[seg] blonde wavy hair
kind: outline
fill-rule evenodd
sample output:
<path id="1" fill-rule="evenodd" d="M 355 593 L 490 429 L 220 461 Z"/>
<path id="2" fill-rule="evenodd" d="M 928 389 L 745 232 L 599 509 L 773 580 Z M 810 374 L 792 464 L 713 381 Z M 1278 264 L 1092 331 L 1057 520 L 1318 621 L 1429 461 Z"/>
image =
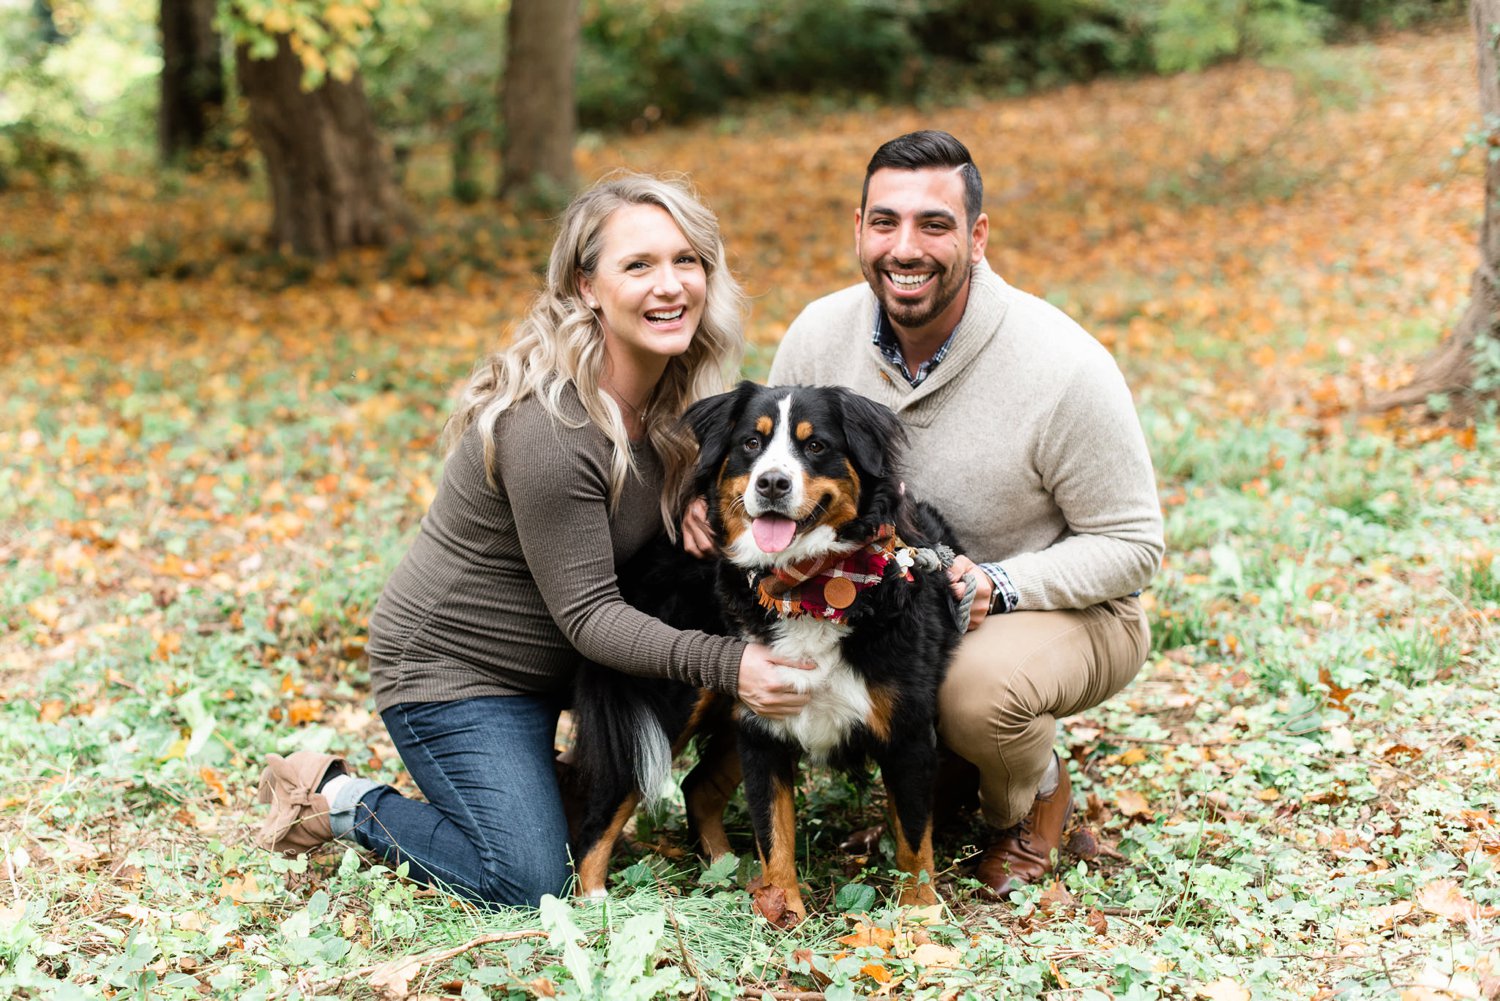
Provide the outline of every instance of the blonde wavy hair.
<path id="1" fill-rule="evenodd" d="M 560 399 L 566 385 L 573 384 L 589 421 L 612 441 L 610 508 L 613 512 L 629 475 L 638 475 L 623 415 L 613 398 L 602 387 L 606 355 L 600 318 L 584 305 L 579 278 L 593 278 L 599 265 L 604 224 L 616 210 L 629 205 L 657 205 L 669 214 L 705 267 L 705 304 L 700 324 L 686 352 L 670 359 L 644 410 L 645 436 L 665 469 L 661 514 L 667 533 L 675 538 L 677 519 L 685 503 L 697 446 L 677 421 L 692 402 L 725 390 L 728 373 L 737 369 L 743 352 L 744 294 L 728 268 L 716 217 L 699 199 L 684 178 L 652 176 L 622 171 L 605 177 L 573 200 L 564 214 L 550 256 L 545 285 L 516 329 L 512 343 L 478 363 L 444 428 L 441 443 L 449 456 L 465 432 L 476 423 L 483 440 L 487 477 L 494 486 L 495 426 L 500 413 L 534 394 L 554 419 L 572 428 L 583 425 L 564 416 Z"/>

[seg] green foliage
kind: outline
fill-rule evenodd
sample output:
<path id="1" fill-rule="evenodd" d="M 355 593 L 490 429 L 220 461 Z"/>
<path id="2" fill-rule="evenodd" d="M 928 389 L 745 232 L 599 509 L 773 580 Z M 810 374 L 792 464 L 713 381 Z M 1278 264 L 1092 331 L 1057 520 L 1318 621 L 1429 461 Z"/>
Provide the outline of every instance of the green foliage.
<path id="1" fill-rule="evenodd" d="M 713 113 L 733 100 L 774 92 L 876 93 L 889 95 L 908 91 L 915 82 L 912 54 L 919 52 L 910 35 L 909 7 L 898 0 L 798 0 L 770 6 L 751 0 L 698 0 L 668 7 L 654 0 L 589 0 L 585 4 L 578 84 L 579 119 L 584 125 L 616 127 Z"/>
<path id="2" fill-rule="evenodd" d="M 481 193 L 475 176 L 478 146 L 488 147 L 498 125 L 497 83 L 503 62 L 504 16 L 492 0 L 447 0 L 439 9 L 404 9 L 405 20 L 399 27 L 384 19 L 381 30 L 363 50 L 361 65 L 372 110 L 383 134 L 401 153 L 419 144 L 440 140 L 450 143 L 453 195 L 471 203 Z"/>
<path id="3" fill-rule="evenodd" d="M 1323 37 L 1326 21 L 1322 11 L 1306 0 L 1164 0 L 1149 14 L 1153 68 L 1166 73 L 1197 69 L 1229 58 L 1277 54 L 1311 46 Z"/>
<path id="4" fill-rule="evenodd" d="M 0 4 L 0 191 L 24 181 L 47 185 L 84 179 L 86 151 L 139 144 L 152 134 L 153 78 L 161 59 L 152 53 L 156 43 L 153 0 L 112 0 L 91 4 L 61 1 L 51 5 L 52 18 L 42 18 L 33 3 Z"/>

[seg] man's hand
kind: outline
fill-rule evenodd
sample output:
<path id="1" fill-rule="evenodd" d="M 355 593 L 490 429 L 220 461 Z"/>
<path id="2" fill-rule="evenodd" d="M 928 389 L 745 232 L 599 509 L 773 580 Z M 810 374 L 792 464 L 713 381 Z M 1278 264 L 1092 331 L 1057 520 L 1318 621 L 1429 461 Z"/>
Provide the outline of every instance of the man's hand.
<path id="1" fill-rule="evenodd" d="M 681 533 L 684 549 L 688 554 L 700 559 L 707 559 L 717 555 L 717 549 L 708 523 L 706 498 L 696 497 L 688 505 L 684 513 L 681 524 Z"/>
<path id="2" fill-rule="evenodd" d="M 796 715 L 809 702 L 810 695 L 807 689 L 786 676 L 784 669 L 811 671 L 817 666 L 810 662 L 787 658 L 760 644 L 749 644 L 741 658 L 738 680 L 738 699 L 758 715 L 770 719 L 779 719 Z"/>
<path id="3" fill-rule="evenodd" d="M 954 593 L 955 600 L 962 600 L 967 588 L 965 577 L 971 575 L 976 584 L 976 591 L 970 611 L 969 631 L 975 629 L 987 616 L 994 590 L 994 584 L 988 575 L 964 555 L 958 555 L 947 571 Z"/>

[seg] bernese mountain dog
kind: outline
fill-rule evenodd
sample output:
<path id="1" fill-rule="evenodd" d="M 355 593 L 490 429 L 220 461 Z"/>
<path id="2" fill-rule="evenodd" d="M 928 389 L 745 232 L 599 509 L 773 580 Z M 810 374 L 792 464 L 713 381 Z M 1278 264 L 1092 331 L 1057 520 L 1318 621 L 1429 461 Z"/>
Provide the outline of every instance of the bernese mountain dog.
<path id="1" fill-rule="evenodd" d="M 746 381 L 730 392 L 695 403 L 683 417 L 701 447 L 695 476 L 722 556 L 703 562 L 666 547 L 652 551 L 620 574 L 626 599 L 677 626 L 727 632 L 817 665 L 815 671 L 787 670 L 788 679 L 812 693 L 802 712 L 787 719 L 766 719 L 728 698 L 667 681 L 632 677 L 591 665 L 580 671 L 575 688 L 575 796 L 582 801 L 573 844 L 580 895 L 604 895 L 609 857 L 621 830 L 639 802 L 659 795 L 674 757 L 696 733 L 700 759 L 683 784 L 689 823 L 711 859 L 729 852 L 721 814 L 742 777 L 765 886 L 785 892 L 785 923 L 805 918 L 795 866 L 794 792 L 800 758 L 862 772 L 871 758 L 880 766 L 889 805 L 904 904 L 935 904 L 931 811 L 937 770 L 936 693 L 963 627 L 944 568 L 959 546 L 935 509 L 906 499 L 897 464 L 905 433 L 891 410 L 844 388 L 762 386 Z"/>

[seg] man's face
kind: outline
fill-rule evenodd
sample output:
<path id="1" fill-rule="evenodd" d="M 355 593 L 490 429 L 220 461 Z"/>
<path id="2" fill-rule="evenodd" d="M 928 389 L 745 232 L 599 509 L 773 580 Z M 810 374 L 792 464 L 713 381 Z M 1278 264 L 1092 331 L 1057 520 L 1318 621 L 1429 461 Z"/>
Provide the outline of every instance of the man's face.
<path id="1" fill-rule="evenodd" d="M 865 207 L 856 216 L 856 248 L 864 276 L 893 323 L 902 331 L 915 334 L 952 332 L 966 305 L 970 268 L 983 258 L 988 232 L 988 217 L 981 213 L 975 221 L 966 219 L 963 179 L 952 167 L 914 170 L 879 169 L 870 177 Z"/>

